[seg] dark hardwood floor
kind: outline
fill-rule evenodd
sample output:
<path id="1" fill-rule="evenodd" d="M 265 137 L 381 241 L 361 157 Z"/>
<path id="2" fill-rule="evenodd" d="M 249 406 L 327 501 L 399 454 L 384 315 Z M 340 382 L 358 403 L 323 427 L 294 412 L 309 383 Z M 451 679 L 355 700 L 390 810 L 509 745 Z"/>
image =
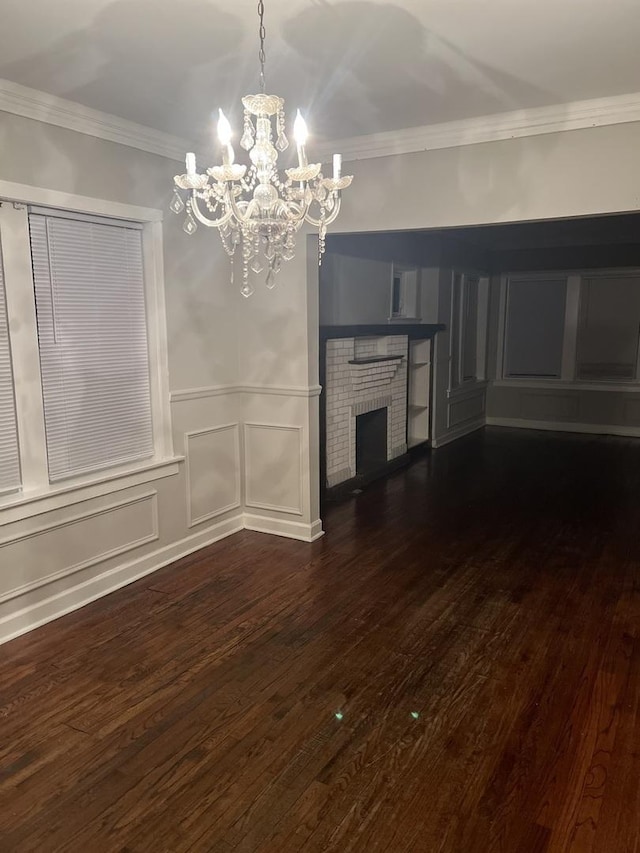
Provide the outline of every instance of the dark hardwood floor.
<path id="1" fill-rule="evenodd" d="M 231 851 L 373 851 L 443 853 L 639 853 L 640 836 L 640 441 L 489 429 L 441 450 L 325 513 L 327 536 L 312 545 L 250 533 L 240 534 L 0 648 L 0 850 L 4 853 L 129 851 L 227 853 Z"/>

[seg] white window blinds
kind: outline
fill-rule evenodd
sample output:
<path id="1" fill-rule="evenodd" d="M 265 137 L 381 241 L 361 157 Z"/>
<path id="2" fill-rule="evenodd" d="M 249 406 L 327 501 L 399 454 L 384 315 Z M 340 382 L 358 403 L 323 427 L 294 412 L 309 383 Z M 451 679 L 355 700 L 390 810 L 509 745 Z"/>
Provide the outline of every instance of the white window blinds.
<path id="1" fill-rule="evenodd" d="M 611 381 L 630 380 L 636 378 L 640 333 L 640 278 L 625 276 L 607 276 L 584 279 L 582 287 L 578 335 L 577 358 L 578 378 L 582 380 L 607 380 Z"/>
<path id="2" fill-rule="evenodd" d="M 118 221 L 112 224 L 31 212 L 29 218 L 43 392 L 49 474 L 51 481 L 151 456 L 153 447 L 141 232 Z"/>
<path id="3" fill-rule="evenodd" d="M 2 257 L 0 250 L 0 493 L 17 489 L 20 485 L 20 472 L 13 378 L 6 306 Z"/>

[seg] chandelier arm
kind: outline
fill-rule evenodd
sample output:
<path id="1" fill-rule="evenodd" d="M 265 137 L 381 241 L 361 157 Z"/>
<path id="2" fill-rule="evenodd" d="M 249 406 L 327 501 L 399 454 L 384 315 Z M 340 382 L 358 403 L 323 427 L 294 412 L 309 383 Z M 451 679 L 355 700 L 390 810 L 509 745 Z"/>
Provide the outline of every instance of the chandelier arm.
<path id="1" fill-rule="evenodd" d="M 338 216 L 341 205 L 341 197 L 339 194 L 330 215 L 323 219 L 317 219 L 313 217 L 307 212 L 305 216 L 305 221 L 318 228 L 332 224 Z"/>
<path id="2" fill-rule="evenodd" d="M 206 216 L 200 209 L 200 203 L 194 191 L 190 200 L 192 211 L 196 219 L 202 224 L 208 227 L 220 227 L 226 224 L 231 219 L 231 211 L 227 210 L 227 212 L 217 219 L 212 219 Z"/>
<path id="3" fill-rule="evenodd" d="M 240 208 L 233 193 L 227 188 L 226 195 L 227 197 L 225 203 L 229 212 L 229 216 L 236 219 L 240 225 L 246 224 L 250 224 L 254 218 L 252 214 L 255 209 L 255 202 L 252 200 L 247 203 L 246 213 L 243 213 Z"/>
<path id="4" fill-rule="evenodd" d="M 279 199 L 279 209 L 283 210 L 285 213 L 289 222 L 301 224 L 305 220 L 309 208 L 309 204 L 299 204 L 298 202 L 291 200 Z"/>

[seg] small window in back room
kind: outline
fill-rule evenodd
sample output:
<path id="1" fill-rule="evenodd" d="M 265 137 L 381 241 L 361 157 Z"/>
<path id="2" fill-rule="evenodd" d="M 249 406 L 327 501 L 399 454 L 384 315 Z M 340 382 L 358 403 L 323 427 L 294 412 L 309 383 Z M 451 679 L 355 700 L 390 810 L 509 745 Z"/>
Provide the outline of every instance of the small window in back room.
<path id="1" fill-rule="evenodd" d="M 392 272 L 390 318 L 399 318 L 416 319 L 418 315 L 418 297 L 419 293 L 418 282 L 418 269 L 404 267 L 394 264 Z"/>

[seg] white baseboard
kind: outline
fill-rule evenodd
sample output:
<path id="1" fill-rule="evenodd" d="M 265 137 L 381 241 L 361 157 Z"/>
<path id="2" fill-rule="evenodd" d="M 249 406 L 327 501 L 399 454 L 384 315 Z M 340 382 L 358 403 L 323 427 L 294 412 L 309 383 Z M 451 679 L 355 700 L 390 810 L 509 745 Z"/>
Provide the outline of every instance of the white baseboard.
<path id="1" fill-rule="evenodd" d="M 317 520 L 311 524 L 291 521 L 284 519 L 245 513 L 243 517 L 245 529 L 300 540 L 306 542 L 312 542 L 324 535 L 321 519 Z"/>
<path id="2" fill-rule="evenodd" d="M 487 417 L 486 421 L 487 425 L 526 429 L 608 435 L 627 437 L 640 437 L 640 427 L 620 425 L 593 424 L 531 420 L 515 418 Z"/>
<path id="3" fill-rule="evenodd" d="M 432 439 L 431 445 L 433 449 L 437 449 L 445 445 L 461 438 L 485 426 L 485 418 L 480 419 L 482 420 L 469 422 L 449 430 L 441 435 Z"/>
<path id="4" fill-rule="evenodd" d="M 242 530 L 244 526 L 242 514 L 238 513 L 232 517 L 211 526 L 197 533 L 136 559 L 128 561 L 61 592 L 29 604 L 29 599 L 39 597 L 41 589 L 7 602 L 5 607 L 0 608 L 0 644 L 8 641 L 62 616 L 137 580 L 177 560 Z"/>

